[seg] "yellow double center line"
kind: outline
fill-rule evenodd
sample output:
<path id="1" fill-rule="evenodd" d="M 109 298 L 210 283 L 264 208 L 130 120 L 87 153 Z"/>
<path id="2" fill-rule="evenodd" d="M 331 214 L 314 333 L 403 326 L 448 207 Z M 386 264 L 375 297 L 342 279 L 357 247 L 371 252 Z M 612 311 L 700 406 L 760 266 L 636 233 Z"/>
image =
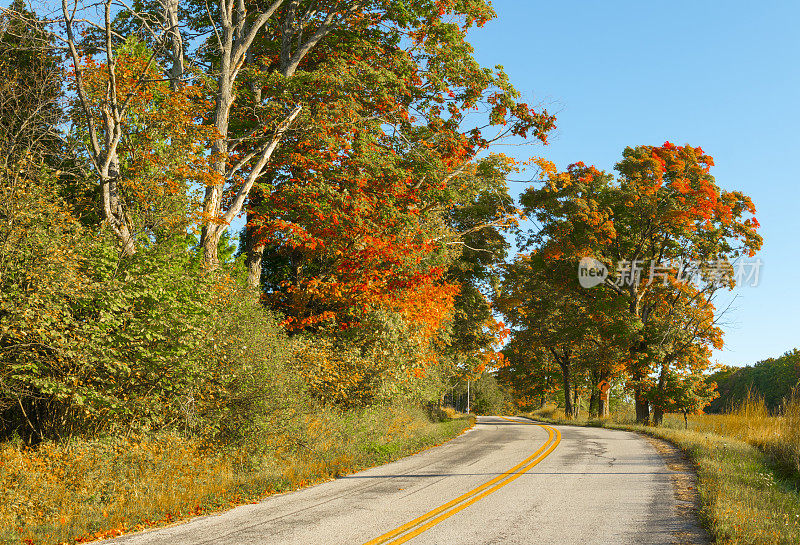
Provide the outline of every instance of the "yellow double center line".
<path id="1" fill-rule="evenodd" d="M 474 489 L 385 534 L 365 543 L 364 545 L 400 544 L 406 542 L 510 483 L 531 469 L 548 456 L 560 442 L 562 436 L 558 430 L 546 425 L 514 420 L 503 417 L 499 417 L 511 422 L 538 425 L 547 431 L 549 435 L 548 440 L 533 454 L 512 468 Z"/>

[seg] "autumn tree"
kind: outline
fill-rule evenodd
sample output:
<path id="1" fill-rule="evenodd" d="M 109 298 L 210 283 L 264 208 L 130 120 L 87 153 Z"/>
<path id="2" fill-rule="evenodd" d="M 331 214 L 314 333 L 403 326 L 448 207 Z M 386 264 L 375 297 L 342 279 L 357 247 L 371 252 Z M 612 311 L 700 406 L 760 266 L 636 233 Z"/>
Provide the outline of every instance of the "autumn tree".
<path id="1" fill-rule="evenodd" d="M 565 259 L 548 259 L 543 252 L 538 251 L 530 255 L 521 255 L 505 268 L 497 307 L 509 323 L 515 342 L 524 345 L 528 351 L 546 351 L 550 358 L 559 366 L 565 402 L 565 416 L 570 417 L 578 415 L 577 393 L 585 382 L 583 378 L 594 369 L 600 369 L 608 360 L 598 354 L 608 354 L 629 335 L 628 323 L 624 318 L 620 302 L 608 292 L 586 290 L 579 285 L 577 279 L 577 262 Z M 602 370 L 604 378 L 610 376 L 610 370 L 603 366 Z"/>
<path id="2" fill-rule="evenodd" d="M 461 231 L 450 211 L 476 202 L 483 191 L 487 210 L 494 191 L 506 192 L 498 186 L 507 159 L 476 157 L 496 142 L 511 134 L 544 140 L 553 118 L 520 103 L 505 74 L 479 68 L 464 37 L 470 25 L 484 22 L 491 14 L 479 3 L 453 6 L 439 14 L 427 12 L 423 3 L 413 4 L 415 17 L 401 24 L 393 11 L 382 17 L 383 30 L 375 33 L 368 24 L 356 32 L 334 34 L 349 45 L 318 60 L 316 53 L 307 56 L 310 71 L 304 76 L 317 83 L 304 88 L 312 105 L 303 115 L 318 120 L 306 129 L 301 120 L 275 157 L 264 181 L 258 203 L 251 203 L 247 245 L 257 235 L 270 255 L 263 256 L 263 280 L 268 302 L 302 325 L 331 319 L 339 313 L 359 308 L 359 300 L 381 301 L 394 308 L 420 300 L 415 290 L 427 289 L 433 295 L 448 292 L 443 276 L 452 257 L 462 244 L 460 237 L 483 229 L 477 222 Z M 467 124 L 466 112 L 482 103 L 491 111 L 484 128 Z M 506 202 L 486 218 L 486 228 L 505 222 L 510 208 Z M 464 17 L 461 25 L 446 20 L 453 16 Z"/>
<path id="3" fill-rule="evenodd" d="M 685 428 L 688 429 L 688 414 L 702 414 L 705 407 L 719 396 L 714 382 L 708 381 L 706 375 L 700 372 L 680 373 L 674 370 L 669 370 L 659 375 L 659 388 L 647 391 L 648 397 L 658 413 L 674 412 L 681 413 L 684 418 Z M 660 424 L 662 419 L 657 418 L 655 423 Z"/>
<path id="4" fill-rule="evenodd" d="M 448 268 L 448 279 L 459 286 L 459 292 L 454 302 L 451 349 L 455 357 L 463 360 L 470 369 L 481 372 L 487 369 L 502 367 L 505 363 L 498 350 L 509 333 L 505 326 L 494 314 L 494 300 L 499 284 L 498 272 L 505 261 L 510 246 L 506 238 L 511 229 L 517 225 L 518 213 L 508 192 L 506 178 L 518 168 L 507 157 L 496 155 L 478 164 L 479 168 L 470 176 L 483 180 L 481 190 L 466 192 L 461 196 L 462 201 L 450 209 L 447 220 L 452 233 L 445 242 L 461 253 Z"/>
<path id="5" fill-rule="evenodd" d="M 761 246 L 761 237 L 757 234 L 758 222 L 753 216 L 755 208 L 750 198 L 740 192 L 720 189 L 710 171 L 714 160 L 699 147 L 679 146 L 667 142 L 661 146 L 642 146 L 626 149 L 616 168 L 620 175 L 621 202 L 614 209 L 614 222 L 631 226 L 611 244 L 610 254 L 629 263 L 646 263 L 650 268 L 673 264 L 661 271 L 665 275 L 647 282 L 631 283 L 622 290 L 629 304 L 629 314 L 638 317 L 645 329 L 651 318 L 656 318 L 662 299 L 658 297 L 656 287 L 664 278 L 678 280 L 690 262 L 705 268 L 727 266 L 738 258 L 752 257 Z M 649 374 L 650 366 L 637 356 L 657 343 L 658 336 L 643 335 L 631 349 L 632 360 L 637 362 L 631 370 L 632 379 L 642 379 Z M 707 298 L 709 290 L 722 286 L 731 287 L 731 282 L 722 283 L 718 275 L 697 277 L 705 297 L 695 297 L 690 292 L 685 296 L 693 301 L 698 312 L 713 310 Z M 644 421 L 649 418 L 649 408 L 641 390 L 634 388 L 638 420 Z M 699 329 L 710 332 L 713 325 L 706 316 Z M 692 321 L 683 326 L 692 330 Z"/>
<path id="6" fill-rule="evenodd" d="M 668 397 L 666 392 L 670 378 L 674 374 L 688 377 L 708 370 L 712 348 L 722 348 L 723 333 L 718 323 L 722 312 L 718 312 L 714 306 L 715 296 L 724 286 L 724 278 L 715 278 L 714 281 L 706 281 L 699 287 L 689 282 L 674 282 L 669 288 L 663 284 L 654 288 L 653 298 L 658 301 L 645 328 L 641 332 L 641 338 L 654 339 L 638 357 L 650 361 L 649 365 L 657 374 L 656 382 L 650 375 L 633 387 L 642 387 L 653 408 L 652 421 L 657 425 L 662 424 L 665 406 L 661 401 Z M 653 398 L 660 400 L 654 403 Z"/>
<path id="7" fill-rule="evenodd" d="M 629 382 L 635 394 L 638 421 L 649 421 L 650 411 L 645 391 L 653 370 L 660 369 L 667 373 L 672 361 L 692 362 L 693 371 L 708 365 L 708 346 L 719 346 L 720 342 L 712 300 L 713 292 L 722 287 L 729 288 L 731 264 L 736 258 L 752 256 L 761 244 L 752 201 L 740 192 L 720 190 L 709 171 L 714 161 L 699 148 L 676 146 L 668 142 L 661 146 L 642 146 L 626 149 L 621 162 L 617 164 L 618 179 L 579 163 L 560 174 L 549 164 L 543 163 L 544 185 L 529 189 L 521 198 L 526 210 L 542 227 L 527 239 L 547 260 L 593 258 L 610 272 L 604 282 L 591 290 L 606 293 L 616 301 L 625 303 L 630 335 L 624 359 Z M 686 278 L 687 265 L 697 264 L 698 272 L 694 286 Z"/>
<path id="8" fill-rule="evenodd" d="M 498 381 L 510 394 L 512 401 L 519 409 L 526 410 L 542 408 L 551 397 L 559 390 L 561 382 L 560 368 L 546 349 L 539 347 L 534 347 L 517 336 L 512 334 L 511 339 L 502 350 L 506 365 L 499 369 L 497 375 Z"/>
<path id="9" fill-rule="evenodd" d="M 74 137 L 87 149 L 93 149 L 92 129 L 102 126 L 106 115 L 104 103 L 110 86 L 126 97 L 125 108 L 114 122 L 118 137 L 113 149 L 114 178 L 103 191 L 105 207 L 116 201 L 124 214 L 124 225 L 131 237 L 129 247 L 123 246 L 123 253 L 130 256 L 137 244 L 145 247 L 164 238 L 185 232 L 200 215 L 194 203 L 197 199 L 195 186 L 208 182 L 208 162 L 204 152 L 206 143 L 214 134 L 195 113 L 197 106 L 203 104 L 201 89 L 187 84 L 174 85 L 160 77 L 164 70 L 154 62 L 152 51 L 133 35 L 114 50 L 113 86 L 108 66 L 87 59 L 80 69 L 81 94 L 85 95 L 87 108 L 79 98 L 73 109 Z M 90 153 L 87 163 L 95 161 Z"/>

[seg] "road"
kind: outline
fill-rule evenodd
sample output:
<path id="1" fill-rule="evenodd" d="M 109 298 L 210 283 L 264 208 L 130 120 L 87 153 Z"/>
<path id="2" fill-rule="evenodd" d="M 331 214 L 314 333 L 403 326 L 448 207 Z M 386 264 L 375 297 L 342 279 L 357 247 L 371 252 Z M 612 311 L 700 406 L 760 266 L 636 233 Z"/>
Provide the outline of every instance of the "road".
<path id="1" fill-rule="evenodd" d="M 236 545 L 259 544 L 294 545 L 364 545 L 410 543 L 414 545 L 541 544 L 647 544 L 662 545 L 704 542 L 695 522 L 680 514 L 671 481 L 671 471 L 649 441 L 634 433 L 606 429 L 535 424 L 523 419 L 479 416 L 477 426 L 448 443 L 404 459 L 292 493 L 271 497 L 260 503 L 242 506 L 224 513 L 195 519 L 187 523 L 119 538 L 105 543 L 132 545 Z"/>

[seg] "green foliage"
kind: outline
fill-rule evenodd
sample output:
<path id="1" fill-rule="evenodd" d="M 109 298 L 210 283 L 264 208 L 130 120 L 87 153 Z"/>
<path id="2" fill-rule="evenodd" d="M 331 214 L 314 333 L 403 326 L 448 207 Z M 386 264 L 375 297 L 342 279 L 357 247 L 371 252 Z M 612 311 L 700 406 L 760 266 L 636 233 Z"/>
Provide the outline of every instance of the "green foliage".
<path id="1" fill-rule="evenodd" d="M 706 380 L 706 376 L 699 372 L 684 374 L 679 373 L 673 370 L 669 370 L 664 373 L 659 385 L 653 387 L 646 391 L 646 395 L 653 407 L 661 411 L 660 415 L 669 412 L 680 412 L 685 416 L 689 414 L 702 413 L 703 409 L 710 402 L 717 397 L 716 385 Z"/>
<path id="2" fill-rule="evenodd" d="M 314 404 L 300 375 L 292 368 L 291 361 L 293 348 L 276 318 L 265 310 L 247 289 L 235 288 L 216 301 L 208 317 L 202 357 L 202 373 L 185 399 L 186 410 L 195 407 L 194 417 L 186 425 L 205 436 L 227 444 L 247 444 L 255 450 L 279 437 L 295 433 L 302 415 L 314 410 Z"/>
<path id="3" fill-rule="evenodd" d="M 708 377 L 708 382 L 716 382 L 720 397 L 710 403 L 706 409 L 707 412 L 718 413 L 726 411 L 739 406 L 751 392 L 764 398 L 766 404 L 769 410 L 773 412 L 777 411 L 785 400 L 791 395 L 792 391 L 800 382 L 800 350 L 794 349 L 777 358 L 768 358 L 753 365 L 739 368 L 727 367 L 715 372 Z"/>
<path id="4" fill-rule="evenodd" d="M 104 234 L 92 235 L 71 213 L 69 206 L 61 199 L 59 183 L 46 168 L 6 177 L 0 189 L 0 314 L 0 433 L 5 436 L 15 433 L 32 440 L 68 434 L 170 427 L 232 439 L 269 428 L 280 430 L 280 422 L 291 420 L 274 416 L 292 400 L 302 399 L 302 387 L 284 367 L 288 361 L 288 342 L 275 319 L 265 313 L 252 296 L 234 292 L 225 278 L 204 275 L 184 236 L 176 236 L 121 260 L 113 240 Z M 268 426 L 261 419 L 272 417 Z M 276 395 L 288 391 L 293 395 Z"/>
<path id="5" fill-rule="evenodd" d="M 296 335 L 294 347 L 294 367 L 303 375 L 311 393 L 319 400 L 343 407 L 355 407 L 378 403 L 407 402 L 424 403 L 438 399 L 449 369 L 447 360 L 436 357 L 420 339 L 418 329 L 397 313 L 385 311 L 373 311 L 362 316 L 357 326 L 337 330 L 328 329 Z"/>
<path id="6" fill-rule="evenodd" d="M 484 373 L 476 380 L 472 386 L 474 393 L 473 409 L 476 414 L 492 415 L 503 414 L 507 414 L 510 403 L 507 395 L 493 375 L 489 373 Z"/>
<path id="7" fill-rule="evenodd" d="M 76 315 L 76 308 L 86 297 L 91 280 L 83 268 L 84 256 L 92 246 L 91 239 L 60 197 L 54 175 L 43 167 L 31 167 L 20 172 L 0 172 L 0 411 L 0 427 L 4 435 L 17 428 L 21 435 L 30 436 L 37 427 L 37 420 L 46 419 L 51 424 L 63 417 L 64 405 L 82 404 L 86 398 L 77 375 L 87 372 L 86 339 L 84 334 L 87 324 Z"/>

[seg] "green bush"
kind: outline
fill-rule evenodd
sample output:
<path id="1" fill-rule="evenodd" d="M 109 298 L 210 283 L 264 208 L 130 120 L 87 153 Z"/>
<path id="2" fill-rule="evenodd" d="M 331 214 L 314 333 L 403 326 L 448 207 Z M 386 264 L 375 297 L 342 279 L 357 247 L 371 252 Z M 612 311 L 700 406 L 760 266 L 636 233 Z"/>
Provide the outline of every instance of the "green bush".
<path id="1" fill-rule="evenodd" d="M 483 373 L 474 383 L 472 387 L 474 392 L 473 403 L 473 411 L 478 414 L 490 415 L 505 414 L 510 411 L 510 402 L 506 393 L 502 390 L 494 376 L 488 373 Z"/>

